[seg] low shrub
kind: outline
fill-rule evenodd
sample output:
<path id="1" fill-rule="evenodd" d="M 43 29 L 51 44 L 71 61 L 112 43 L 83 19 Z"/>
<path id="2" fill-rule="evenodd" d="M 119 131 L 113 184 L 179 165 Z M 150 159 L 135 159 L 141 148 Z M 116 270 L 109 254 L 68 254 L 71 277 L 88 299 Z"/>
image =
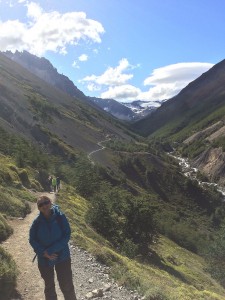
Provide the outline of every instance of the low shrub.
<path id="1" fill-rule="evenodd" d="M 19 171 L 19 174 L 18 174 L 21 181 L 24 186 L 28 188 L 30 187 L 30 182 L 27 171 L 24 169 L 23 169 Z"/>
<path id="2" fill-rule="evenodd" d="M 28 203 L 25 201 L 18 198 L 14 196 L 8 192 L 2 191 L 0 189 L 0 211 L 8 216 L 19 217 L 23 217 L 27 216 L 25 215 L 30 212 L 30 208 Z"/>
<path id="3" fill-rule="evenodd" d="M 122 255 L 124 255 L 130 258 L 135 258 L 138 253 L 138 245 L 137 245 L 132 241 L 129 239 L 125 239 L 125 240 L 122 245 L 120 250 Z"/>
<path id="4" fill-rule="evenodd" d="M 6 220 L 0 212 L 0 242 L 6 240 L 13 231 L 11 227 L 8 224 Z"/>
<path id="5" fill-rule="evenodd" d="M 0 286 L 1 296 L 0 294 L 1 299 L 7 300 L 10 299 L 16 285 L 16 280 L 18 273 L 18 271 L 16 265 L 11 256 L 7 253 L 6 253 L 4 249 L 0 247 Z"/>
<path id="6" fill-rule="evenodd" d="M 43 189 L 40 183 L 36 180 L 32 180 L 31 182 L 31 186 L 30 187 L 35 190 L 38 191 L 43 191 Z"/>

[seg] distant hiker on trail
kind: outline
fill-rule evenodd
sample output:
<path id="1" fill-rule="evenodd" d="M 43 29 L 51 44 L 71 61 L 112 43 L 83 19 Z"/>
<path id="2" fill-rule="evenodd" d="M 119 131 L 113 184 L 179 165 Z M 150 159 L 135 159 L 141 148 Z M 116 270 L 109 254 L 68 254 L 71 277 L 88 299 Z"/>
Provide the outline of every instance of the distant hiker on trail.
<path id="1" fill-rule="evenodd" d="M 58 192 L 60 189 L 60 177 L 56 177 L 56 186 Z"/>
<path id="2" fill-rule="evenodd" d="M 53 177 L 52 180 L 52 187 L 54 192 L 56 192 L 56 190 L 57 182 L 55 177 Z"/>
<path id="3" fill-rule="evenodd" d="M 53 176 L 51 175 L 49 175 L 48 180 L 49 190 L 51 193 L 52 189 L 52 182 Z"/>
<path id="4" fill-rule="evenodd" d="M 30 229 L 29 241 L 37 255 L 38 261 L 38 266 L 41 276 L 45 283 L 45 300 L 57 300 L 57 296 L 55 288 L 54 275 L 54 268 L 57 274 L 57 278 L 65 300 L 77 300 L 75 293 L 72 277 L 71 262 L 70 253 L 68 244 L 71 232 L 67 218 L 59 209 L 58 205 L 52 205 L 50 199 L 46 196 L 41 196 L 37 201 L 37 205 L 40 212 L 33 222 Z"/>

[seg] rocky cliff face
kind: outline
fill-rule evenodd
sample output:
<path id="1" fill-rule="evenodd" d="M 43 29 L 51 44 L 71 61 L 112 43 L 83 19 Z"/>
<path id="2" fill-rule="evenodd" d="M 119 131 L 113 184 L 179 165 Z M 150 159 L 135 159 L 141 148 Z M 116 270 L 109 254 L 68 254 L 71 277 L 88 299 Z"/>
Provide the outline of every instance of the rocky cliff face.
<path id="1" fill-rule="evenodd" d="M 188 138 L 182 143 L 192 146 L 199 141 L 205 142 L 205 150 L 192 160 L 192 165 L 201 171 L 205 175 L 209 178 L 210 181 L 217 182 L 221 185 L 225 185 L 225 154 L 224 150 L 222 146 L 216 148 L 215 143 L 218 139 L 225 139 L 225 130 L 224 121 L 220 120 L 202 130 L 198 131 Z"/>
<path id="2" fill-rule="evenodd" d="M 44 57 L 40 58 L 33 55 L 26 51 L 21 52 L 17 51 L 14 53 L 8 51 L 3 53 L 12 60 L 18 63 L 34 74 L 48 83 L 56 87 L 70 95 L 79 99 L 85 99 L 86 97 L 73 83 L 69 78 L 62 74 L 59 74 L 56 68 L 54 68 L 52 64 L 46 59 Z"/>
<path id="3" fill-rule="evenodd" d="M 219 148 L 209 149 L 205 151 L 196 158 L 193 162 L 193 166 L 197 168 L 198 169 L 210 179 L 210 181 L 214 182 L 218 182 L 220 185 L 224 186 L 225 184 L 225 154 L 220 146 Z"/>

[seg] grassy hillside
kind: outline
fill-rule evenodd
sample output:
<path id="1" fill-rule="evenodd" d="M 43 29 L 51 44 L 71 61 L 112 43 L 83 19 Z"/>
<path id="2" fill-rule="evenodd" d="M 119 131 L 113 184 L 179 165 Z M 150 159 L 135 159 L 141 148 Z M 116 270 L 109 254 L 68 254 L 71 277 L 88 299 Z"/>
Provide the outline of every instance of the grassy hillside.
<path id="1" fill-rule="evenodd" d="M 179 299 L 192 300 L 205 299 L 224 299 L 224 289 L 215 281 L 211 277 L 205 270 L 206 264 L 202 258 L 186 250 L 162 235 L 159 236 L 157 242 L 151 246 L 151 255 L 143 260 L 141 258 L 131 259 L 117 252 L 115 248 L 105 239 L 94 231 L 86 221 L 86 216 L 90 207 L 90 203 L 78 195 L 71 187 L 68 186 L 61 190 L 58 199 L 58 203 L 65 212 L 69 218 L 73 233 L 72 238 L 75 243 L 96 255 L 99 261 L 103 262 L 110 266 L 112 276 L 121 284 L 123 284 L 132 289 L 136 289 L 141 293 L 145 294 L 147 299 Z"/>

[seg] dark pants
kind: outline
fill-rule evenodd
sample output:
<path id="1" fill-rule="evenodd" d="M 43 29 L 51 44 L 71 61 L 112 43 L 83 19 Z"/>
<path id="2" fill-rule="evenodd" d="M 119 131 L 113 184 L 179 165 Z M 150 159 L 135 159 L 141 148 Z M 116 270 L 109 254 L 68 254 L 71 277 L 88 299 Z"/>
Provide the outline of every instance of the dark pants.
<path id="1" fill-rule="evenodd" d="M 51 267 L 38 265 L 39 270 L 41 274 L 41 276 L 44 280 L 45 284 L 45 299 L 48 300 L 57 300 L 57 296 L 55 288 L 54 275 L 54 268 L 55 268 L 60 288 L 64 296 L 64 300 L 77 300 L 75 293 L 72 276 L 71 263 L 71 259 L 67 260 L 57 264 L 56 265 Z"/>

